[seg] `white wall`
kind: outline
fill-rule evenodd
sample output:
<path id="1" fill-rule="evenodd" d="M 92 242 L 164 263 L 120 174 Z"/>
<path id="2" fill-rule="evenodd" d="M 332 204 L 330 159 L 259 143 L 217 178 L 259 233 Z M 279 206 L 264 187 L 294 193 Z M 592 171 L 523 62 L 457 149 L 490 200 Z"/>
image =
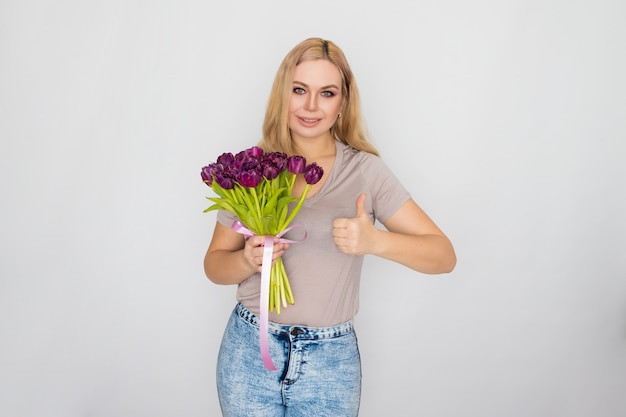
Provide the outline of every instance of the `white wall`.
<path id="1" fill-rule="evenodd" d="M 359 82 L 365 114 L 375 145 L 422 206 L 449 235 L 458 252 L 458 267 L 451 275 L 428 277 L 376 258 L 367 258 L 362 288 L 362 309 L 356 319 L 364 366 L 362 416 L 499 417 L 624 417 L 626 373 L 626 178 L 624 142 L 626 138 L 626 30 L 623 25 L 626 9 L 622 1 L 388 1 L 371 4 L 359 1 L 231 1 L 217 5 L 206 1 L 3 1 L 0 5 L 0 338 L 0 414 L 4 416 L 219 416 L 213 370 L 221 333 L 234 302 L 234 288 L 214 285 L 203 276 L 202 261 L 216 215 L 203 213 L 210 191 L 200 180 L 199 169 L 222 152 L 253 145 L 259 137 L 267 95 L 280 60 L 299 41 L 312 35 L 330 38 L 345 50 Z"/>

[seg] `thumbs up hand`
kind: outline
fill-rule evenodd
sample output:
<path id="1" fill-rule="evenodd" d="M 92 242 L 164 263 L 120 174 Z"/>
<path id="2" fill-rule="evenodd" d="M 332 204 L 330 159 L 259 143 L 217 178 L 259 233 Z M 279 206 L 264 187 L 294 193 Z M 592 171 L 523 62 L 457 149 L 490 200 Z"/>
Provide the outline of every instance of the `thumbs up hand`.
<path id="1" fill-rule="evenodd" d="M 365 206 L 366 194 L 360 194 L 356 201 L 356 215 L 352 218 L 338 218 L 333 221 L 333 233 L 334 241 L 337 246 L 342 252 L 353 255 L 363 255 L 371 252 L 374 244 L 376 240 L 375 237 L 378 230 L 373 224 L 366 210 Z"/>

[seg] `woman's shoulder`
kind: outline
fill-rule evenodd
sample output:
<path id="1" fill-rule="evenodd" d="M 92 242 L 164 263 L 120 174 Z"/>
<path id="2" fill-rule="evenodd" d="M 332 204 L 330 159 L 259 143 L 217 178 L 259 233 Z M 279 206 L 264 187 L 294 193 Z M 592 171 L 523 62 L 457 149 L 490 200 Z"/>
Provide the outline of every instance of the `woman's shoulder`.
<path id="1" fill-rule="evenodd" d="M 347 163 L 355 163 L 359 164 L 366 163 L 374 163 L 372 164 L 383 163 L 380 157 L 366 151 L 359 150 L 349 145 L 339 141 L 337 141 L 337 146 L 338 146 L 343 157 L 343 160 Z"/>
<path id="2" fill-rule="evenodd" d="M 392 172 L 383 159 L 379 156 L 366 151 L 358 150 L 346 144 L 342 144 L 343 149 L 342 168 L 344 168 L 350 172 L 360 172 L 361 175 L 367 178 L 370 178 L 378 176 L 387 176 Z"/>

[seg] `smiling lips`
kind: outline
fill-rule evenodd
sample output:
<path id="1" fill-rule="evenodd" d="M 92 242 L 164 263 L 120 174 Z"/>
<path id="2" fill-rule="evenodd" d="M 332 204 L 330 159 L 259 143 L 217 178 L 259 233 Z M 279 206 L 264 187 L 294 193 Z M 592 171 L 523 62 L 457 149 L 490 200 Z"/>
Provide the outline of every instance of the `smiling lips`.
<path id="1" fill-rule="evenodd" d="M 311 125 L 315 124 L 321 120 L 322 119 L 314 118 L 312 119 L 308 118 L 298 117 L 299 120 L 305 124 L 310 125 Z"/>

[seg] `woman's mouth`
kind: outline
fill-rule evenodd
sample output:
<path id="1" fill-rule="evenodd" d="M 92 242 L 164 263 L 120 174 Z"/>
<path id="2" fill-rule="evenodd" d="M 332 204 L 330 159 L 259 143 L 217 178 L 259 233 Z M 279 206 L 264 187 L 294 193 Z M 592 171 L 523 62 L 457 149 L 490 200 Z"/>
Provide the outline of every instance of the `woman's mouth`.
<path id="1" fill-rule="evenodd" d="M 319 122 L 322 119 L 316 118 L 309 118 L 299 117 L 299 120 L 305 124 L 308 125 L 313 125 Z"/>

